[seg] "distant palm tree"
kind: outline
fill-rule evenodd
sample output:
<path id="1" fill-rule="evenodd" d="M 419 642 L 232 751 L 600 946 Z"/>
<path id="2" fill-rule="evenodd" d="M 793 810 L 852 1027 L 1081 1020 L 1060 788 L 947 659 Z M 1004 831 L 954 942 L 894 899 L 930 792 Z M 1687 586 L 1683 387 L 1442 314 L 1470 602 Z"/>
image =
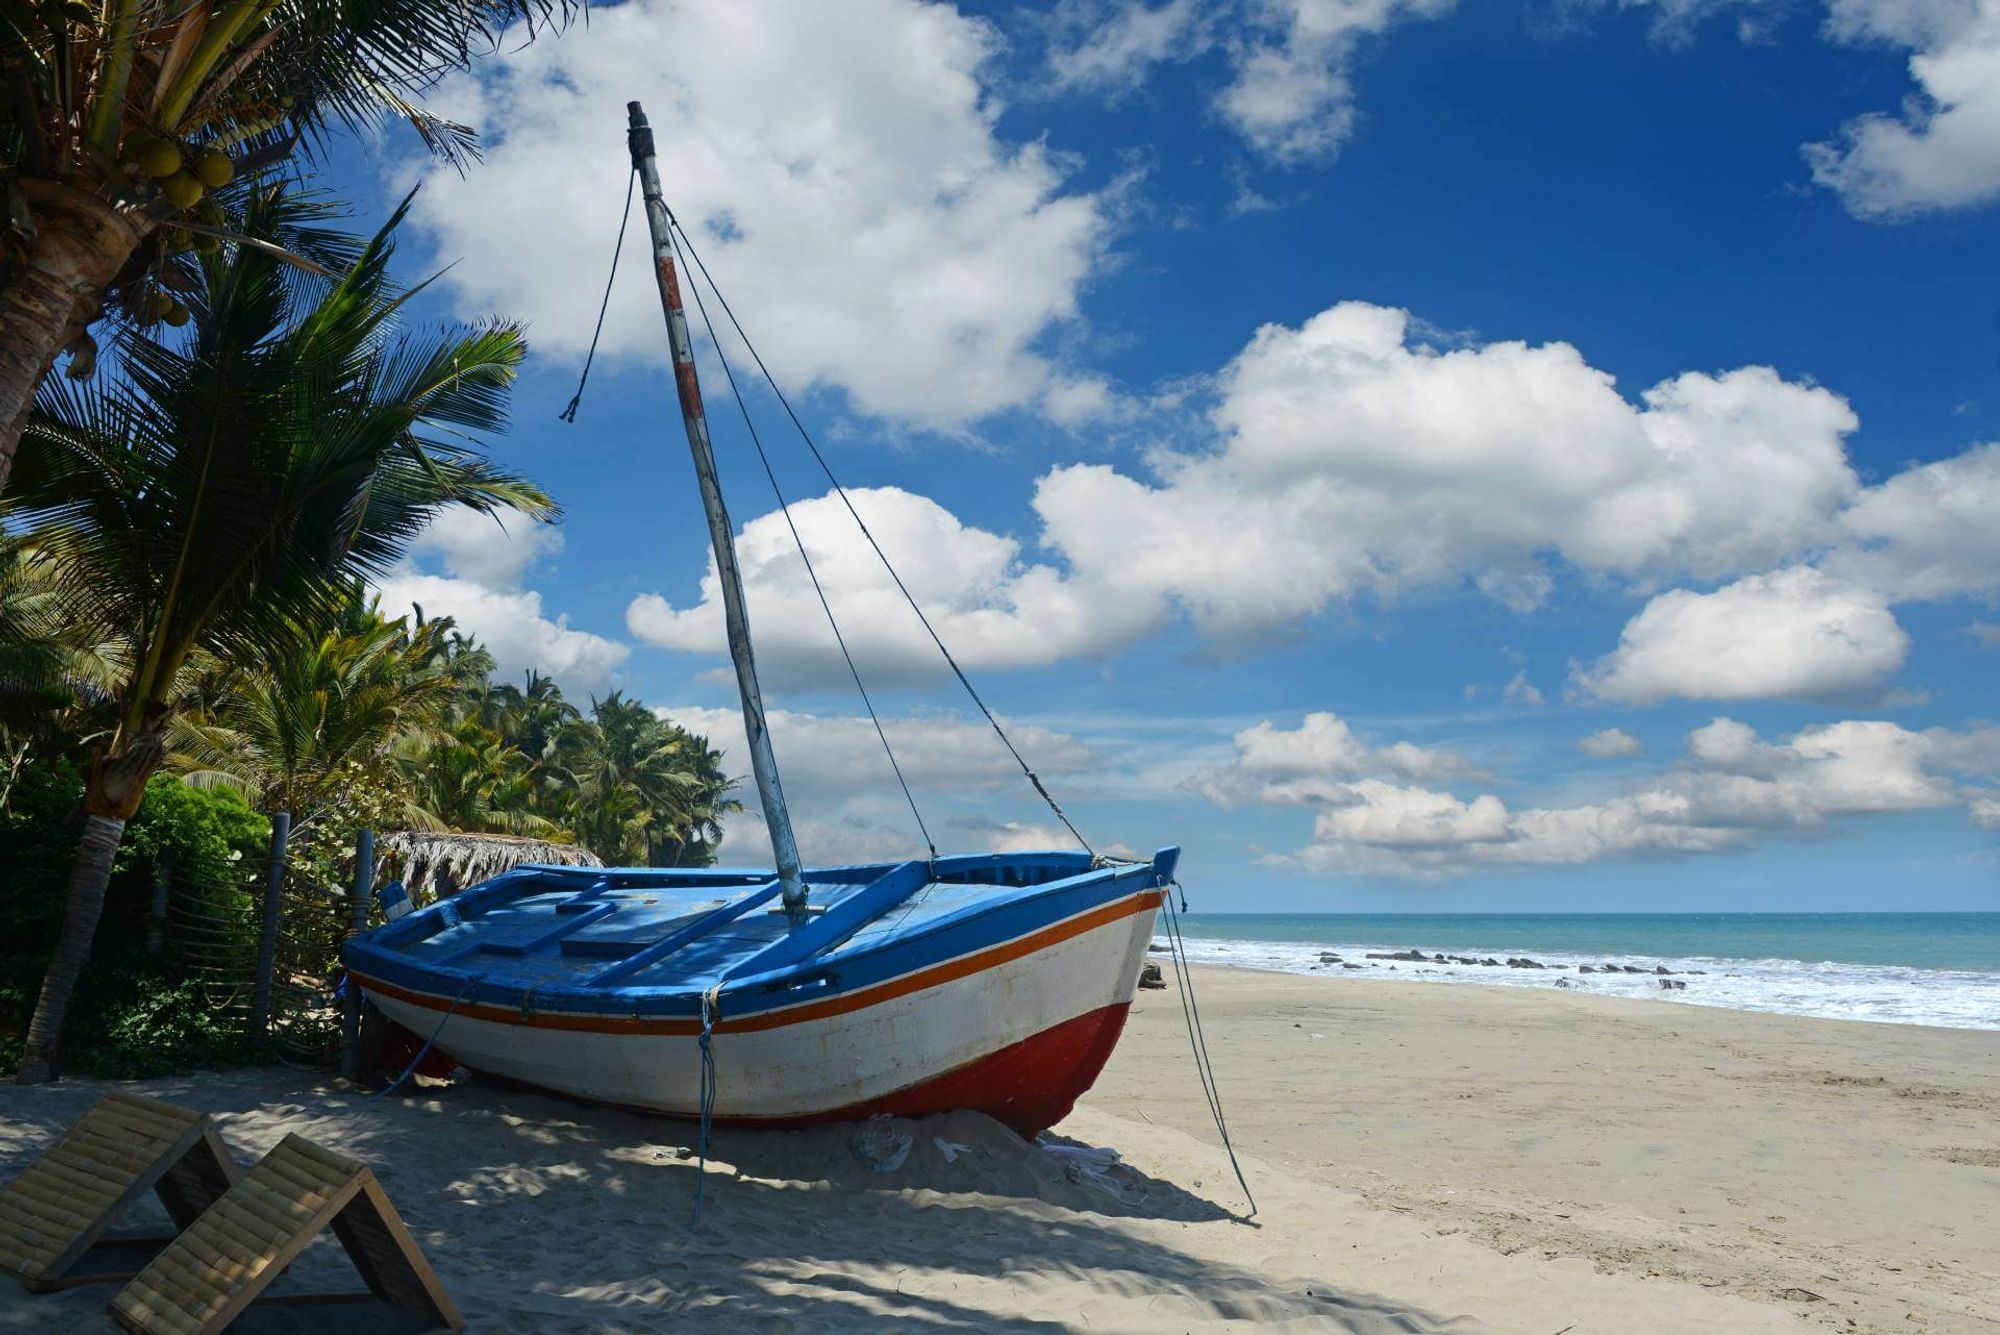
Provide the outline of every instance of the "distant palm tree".
<path id="1" fill-rule="evenodd" d="M 566 763 L 575 780 L 571 824 L 585 843 L 609 864 L 675 865 L 708 861 L 710 844 L 719 837 L 719 816 L 740 806 L 725 796 L 733 784 L 721 773 L 719 756 L 702 740 L 657 717 L 650 708 L 615 691 L 592 704 L 590 726 L 572 730 Z"/>
<path id="2" fill-rule="evenodd" d="M 551 517 L 554 504 L 535 486 L 493 466 L 467 436 L 500 428 L 523 344 L 518 328 L 502 323 L 417 336 L 397 329 L 401 297 L 388 278 L 398 211 L 335 282 L 304 281 L 265 250 L 242 244 L 203 259 L 187 337 L 166 343 L 123 337 L 119 373 L 94 387 L 56 380 L 45 383 L 16 469 L 13 519 L 61 584 L 65 619 L 119 648 L 126 667 L 118 691 L 116 729 L 88 767 L 84 834 L 68 886 L 64 921 L 27 1036 L 18 1079 L 28 1084 L 49 1078 L 68 1000 L 88 955 L 121 833 L 165 755 L 181 678 L 200 651 L 240 663 L 281 649 L 300 623 L 334 618 L 356 577 L 384 573 L 439 511 L 452 506 Z M 302 205 L 284 191 L 253 193 L 244 224 L 251 237 L 279 234 Z"/>
<path id="3" fill-rule="evenodd" d="M 184 709 L 169 728 L 172 767 L 198 786 L 226 785 L 242 792 L 262 809 L 293 812 L 296 827 L 310 822 L 352 763 L 385 762 L 391 747 L 407 730 L 437 728 L 459 684 L 437 661 L 437 645 L 451 629 L 450 621 L 432 621 L 413 630 L 402 620 L 387 621 L 357 587 L 337 624 L 326 628 L 294 624 L 265 658 L 233 668 L 210 699 Z"/>
<path id="4" fill-rule="evenodd" d="M 472 130 L 426 112 L 416 101 L 445 74 L 494 44 L 510 22 L 558 22 L 573 11 L 568 0 L 9 0 L 0 6 L 0 282 L 0 484 L 3 489 L 37 384 L 66 346 L 81 360 L 91 353 L 86 328 L 110 306 L 141 320 L 157 319 L 172 297 L 159 285 L 165 260 L 178 248 L 212 244 L 225 219 L 207 195 L 234 176 L 269 168 L 342 126 L 370 128 L 385 120 L 404 119 L 444 159 L 463 164 L 476 148 Z"/>
<path id="5" fill-rule="evenodd" d="M 561 834 L 559 825 L 533 810 L 535 791 L 530 760 L 517 747 L 473 718 L 464 718 L 434 738 L 406 737 L 405 771 L 410 783 L 416 824 L 432 829 L 529 835 L 545 838 Z"/>
<path id="6" fill-rule="evenodd" d="M 576 707 L 563 698 L 560 688 L 553 678 L 531 669 L 525 673 L 525 687 L 498 686 L 493 693 L 497 706 L 496 725 L 538 766 L 552 764 L 563 734 L 582 717 Z"/>

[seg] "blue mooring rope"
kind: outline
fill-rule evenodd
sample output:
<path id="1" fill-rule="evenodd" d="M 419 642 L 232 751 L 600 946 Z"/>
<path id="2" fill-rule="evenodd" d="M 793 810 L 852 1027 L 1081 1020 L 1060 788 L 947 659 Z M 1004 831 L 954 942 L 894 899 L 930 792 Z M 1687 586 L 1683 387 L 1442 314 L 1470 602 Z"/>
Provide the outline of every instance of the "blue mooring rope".
<path id="1" fill-rule="evenodd" d="M 370 1100 L 382 1098 L 401 1086 L 414 1072 L 431 1050 L 449 1020 L 477 983 L 483 980 L 484 974 L 469 977 L 429 1037 L 395 1081 L 369 1096 Z"/>
<path id="2" fill-rule="evenodd" d="M 690 1227 L 699 1225 L 705 1201 L 706 1160 L 708 1156 L 717 1084 L 712 1038 L 721 987 L 718 983 L 702 992 L 701 1003 L 702 1030 L 698 1041 L 701 1060 L 699 1102 L 698 1167 L 697 1189 Z"/>

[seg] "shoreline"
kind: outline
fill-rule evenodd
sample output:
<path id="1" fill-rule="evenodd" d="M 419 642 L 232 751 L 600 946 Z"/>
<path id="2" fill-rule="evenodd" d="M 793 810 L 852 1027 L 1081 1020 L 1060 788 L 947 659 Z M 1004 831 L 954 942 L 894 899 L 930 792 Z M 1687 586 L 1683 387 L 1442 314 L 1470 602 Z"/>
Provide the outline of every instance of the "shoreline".
<path id="1" fill-rule="evenodd" d="M 1558 988 L 1551 985 L 1511 984 L 1420 978 L 1411 976 L 1355 978 L 1332 972 L 1304 973 L 1282 969 L 1190 959 L 1197 982 L 1210 975 L 1294 979 L 1313 985 L 1357 983 L 1372 990 L 1378 987 L 1436 989 L 1511 997 L 1523 994 L 1563 998 L 1591 1005 L 1629 1006 L 1654 1009 L 1666 1015 L 1683 1016 L 1687 1009 L 1767 1020 L 1800 1021 L 1815 1025 L 1855 1026 L 1871 1030 L 1912 1031 L 1954 1036 L 1981 1035 L 2000 1041 L 2000 1022 L 1989 1028 L 1842 1016 L 1827 1016 L 1752 1009 L 1686 998 L 1674 999 L 1649 995 L 1628 996 Z M 1171 965 L 1165 952 L 1148 952 L 1147 960 L 1160 963 L 1166 972 L 1169 993 L 1173 988 Z"/>

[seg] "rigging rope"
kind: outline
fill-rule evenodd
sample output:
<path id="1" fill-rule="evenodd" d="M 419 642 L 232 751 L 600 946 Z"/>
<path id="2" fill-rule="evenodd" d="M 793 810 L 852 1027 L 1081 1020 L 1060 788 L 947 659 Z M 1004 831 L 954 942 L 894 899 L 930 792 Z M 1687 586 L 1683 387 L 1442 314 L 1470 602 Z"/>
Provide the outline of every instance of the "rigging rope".
<path id="1" fill-rule="evenodd" d="M 678 219 L 668 210 L 670 231 L 678 235 L 676 249 L 685 249 L 767 383 L 853 520 L 957 679 L 1044 802 L 1083 849 L 1095 859 L 1096 852 L 1047 789 L 1043 781 L 1028 764 L 947 647 L 862 518 L 844 488 L 739 321 Z"/>
<path id="2" fill-rule="evenodd" d="M 631 205 L 638 174 L 636 165 L 628 177 L 628 188 L 605 290 L 593 335 L 576 391 L 563 412 L 558 419 L 573 424 L 588 378 L 602 331 L 627 228 L 631 214 Z"/>
<path id="3" fill-rule="evenodd" d="M 705 306 L 699 284 L 688 283 L 704 325 L 784 519 L 851 676 L 928 849 L 931 863 L 938 861 L 937 850 L 870 697 L 791 514 L 790 508 Z M 672 233 L 680 230 L 669 210 L 670 234 L 677 256 L 682 249 L 679 242 Z M 702 275 L 721 303 L 721 295 L 703 268 Z"/>
<path id="4" fill-rule="evenodd" d="M 1178 916 L 1174 903 L 1174 891 L 1181 894 L 1180 912 L 1186 911 L 1185 892 L 1176 879 L 1168 885 L 1163 900 L 1170 952 L 1174 965 L 1185 1019 L 1199 1079 L 1213 1119 L 1217 1127 L 1237 1180 L 1250 1206 L 1250 1217 L 1256 1217 L 1257 1207 L 1243 1174 L 1226 1124 L 1217 1083 L 1207 1049 Z"/>

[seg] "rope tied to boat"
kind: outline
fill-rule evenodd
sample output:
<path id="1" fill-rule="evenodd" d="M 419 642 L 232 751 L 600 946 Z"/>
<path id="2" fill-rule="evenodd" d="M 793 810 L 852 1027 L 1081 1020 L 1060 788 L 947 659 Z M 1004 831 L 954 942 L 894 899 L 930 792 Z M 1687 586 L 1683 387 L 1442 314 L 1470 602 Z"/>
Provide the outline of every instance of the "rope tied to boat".
<path id="1" fill-rule="evenodd" d="M 701 1030 L 698 1041 L 700 1053 L 699 1124 L 697 1145 L 698 1161 L 697 1188 L 690 1227 L 699 1226 L 705 1202 L 706 1161 L 708 1157 L 717 1086 L 717 1080 L 712 1043 L 715 1022 L 719 1017 L 722 985 L 719 981 L 701 993 Z"/>
<path id="2" fill-rule="evenodd" d="M 1239 1163 L 1227 1125 L 1198 1010 L 1198 1005 L 1178 916 L 1186 911 L 1186 891 L 1177 879 L 1169 882 L 1163 895 L 1170 956 L 1175 968 L 1176 979 L 1198 1077 L 1213 1120 L 1217 1128 L 1236 1178 L 1249 1204 L 1249 1218 L 1254 1218 L 1259 1211 Z M 1180 904 L 1177 912 L 1174 901 L 1176 891 L 1180 892 Z"/>
<path id="3" fill-rule="evenodd" d="M 401 1086 L 415 1071 L 431 1050 L 447 1024 L 462 1003 L 486 976 L 482 973 L 468 978 L 428 1038 L 402 1072 L 393 1082 L 368 1097 L 370 1101 L 382 1098 Z"/>

